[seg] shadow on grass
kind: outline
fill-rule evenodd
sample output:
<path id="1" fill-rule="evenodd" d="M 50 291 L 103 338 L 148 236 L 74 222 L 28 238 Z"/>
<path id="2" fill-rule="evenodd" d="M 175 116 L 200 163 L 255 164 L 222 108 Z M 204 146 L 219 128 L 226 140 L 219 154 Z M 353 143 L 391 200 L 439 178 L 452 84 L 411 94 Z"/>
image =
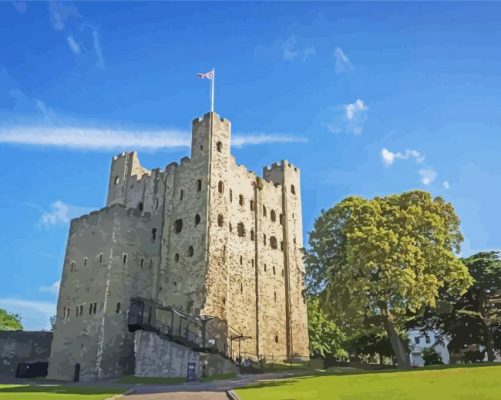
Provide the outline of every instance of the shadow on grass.
<path id="1" fill-rule="evenodd" d="M 87 395 L 91 394 L 96 395 L 104 395 L 109 394 L 111 395 L 120 393 L 120 390 L 104 387 L 89 387 L 67 386 L 39 385 L 20 385 L 18 386 L 14 386 L 0 387 L 0 394 L 11 393 L 47 393 L 54 394 Z"/>
<path id="2" fill-rule="evenodd" d="M 128 376 L 124 376 L 117 380 L 116 383 L 129 384 L 136 384 L 157 385 L 171 385 L 185 383 L 187 378 L 183 377 L 141 377 L 130 375 Z"/>

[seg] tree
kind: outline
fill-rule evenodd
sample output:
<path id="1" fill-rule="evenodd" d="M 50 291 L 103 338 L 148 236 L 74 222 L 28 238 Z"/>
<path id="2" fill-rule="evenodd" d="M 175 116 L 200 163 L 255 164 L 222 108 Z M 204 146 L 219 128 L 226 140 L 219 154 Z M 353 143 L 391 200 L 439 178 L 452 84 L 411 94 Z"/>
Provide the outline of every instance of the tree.
<path id="1" fill-rule="evenodd" d="M 349 197 L 327 211 L 323 211 L 316 221 L 309 240 L 310 248 L 305 259 L 310 277 L 310 285 L 320 285 L 315 288 L 323 293 L 332 315 L 341 327 L 380 326 L 385 329 L 400 368 L 410 368 L 409 357 L 399 336 L 399 329 L 403 328 L 407 314 L 417 312 L 426 306 L 435 307 L 439 291 L 442 287 L 451 293 L 462 293 L 473 283 L 466 267 L 456 256 L 463 238 L 459 230 L 460 222 L 451 204 L 438 197 L 432 198 L 430 194 L 422 191 L 412 191 L 401 194 L 367 200 L 359 197 Z"/>
<path id="2" fill-rule="evenodd" d="M 21 317 L 19 315 L 10 313 L 3 309 L 0 309 L 0 331 L 9 330 L 22 330 L 23 328 L 21 321 Z"/>
<path id="3" fill-rule="evenodd" d="M 423 350 L 422 357 L 426 366 L 429 365 L 442 365 L 443 361 L 441 357 L 433 347 L 428 347 Z"/>
<path id="4" fill-rule="evenodd" d="M 320 357 L 324 358 L 328 356 L 331 356 L 337 359 L 347 358 L 348 354 L 343 347 L 344 336 L 340 330 L 334 322 L 328 318 L 324 311 L 320 307 L 320 303 L 318 298 L 311 298 L 308 302 L 308 324 L 309 334 L 310 352 L 312 356 Z"/>

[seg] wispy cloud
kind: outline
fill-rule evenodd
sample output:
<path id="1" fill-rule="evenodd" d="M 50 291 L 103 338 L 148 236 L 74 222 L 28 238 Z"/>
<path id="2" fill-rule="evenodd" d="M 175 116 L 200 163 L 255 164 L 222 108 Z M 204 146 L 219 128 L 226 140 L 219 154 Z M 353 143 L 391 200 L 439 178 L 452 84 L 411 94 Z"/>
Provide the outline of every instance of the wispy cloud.
<path id="1" fill-rule="evenodd" d="M 418 171 L 421 179 L 421 182 L 425 185 L 430 185 L 435 180 L 437 176 L 437 172 L 432 168 L 423 168 Z"/>
<path id="2" fill-rule="evenodd" d="M 92 31 L 93 43 L 93 47 L 96 54 L 97 59 L 96 63 L 97 67 L 103 70 L 105 70 L 105 63 L 104 59 L 98 31 L 95 27 Z"/>
<path id="3" fill-rule="evenodd" d="M 71 205 L 64 202 L 60 200 L 57 200 L 51 204 L 51 211 L 44 211 L 41 216 L 39 222 L 42 227 L 47 228 L 54 226 L 67 224 L 71 219 L 88 213 L 91 209 L 90 208 Z"/>
<path id="4" fill-rule="evenodd" d="M 44 292 L 46 292 L 57 295 L 59 293 L 60 283 L 60 279 L 49 286 L 41 286 L 39 289 L 39 291 Z"/>
<path id="5" fill-rule="evenodd" d="M 363 100 L 358 99 L 353 102 L 340 106 L 334 107 L 334 114 L 331 121 L 324 124 L 329 131 L 333 133 L 340 133 L 345 132 L 357 135 L 362 133 L 365 122 L 367 121 L 369 108 Z"/>
<path id="6" fill-rule="evenodd" d="M 308 142 L 306 138 L 298 136 L 278 134 L 258 134 L 240 135 L 236 134 L 232 139 L 232 145 L 236 147 L 242 147 L 248 145 L 273 144 L 271 143 L 303 143 Z"/>
<path id="7" fill-rule="evenodd" d="M 309 57 L 315 55 L 316 53 L 315 47 L 311 45 L 309 46 L 299 46 L 297 38 L 293 35 L 286 40 L 282 44 L 282 58 L 286 61 L 291 61 L 297 59 L 304 61 Z"/>
<path id="8" fill-rule="evenodd" d="M 65 25 L 69 19 L 73 18 L 80 17 L 78 10 L 74 5 L 62 2 L 50 1 L 49 4 L 49 11 L 52 25 L 55 30 L 60 31 L 65 30 Z"/>
<path id="9" fill-rule="evenodd" d="M 353 67 L 348 57 L 343 51 L 340 47 L 336 47 L 334 54 L 336 62 L 335 65 L 337 74 L 338 73 L 343 73 L 353 69 Z"/>
<path id="10" fill-rule="evenodd" d="M 50 317 L 56 314 L 56 304 L 47 302 L 29 300 L 12 298 L 0 298 L 0 308 L 4 308 L 10 312 L 21 315 L 22 323 L 26 331 L 27 330 L 31 330 L 50 329 Z"/>
<path id="11" fill-rule="evenodd" d="M 385 148 L 383 148 L 380 153 L 382 161 L 386 167 L 392 166 L 395 160 L 400 159 L 400 160 L 415 159 L 419 163 L 423 162 L 425 158 L 419 151 L 411 149 L 406 149 L 404 153 L 398 152 L 393 152 Z"/>
<path id="12" fill-rule="evenodd" d="M 70 36 L 67 36 L 67 41 L 70 48 L 72 52 L 76 54 L 80 54 L 80 45 L 77 43 L 72 35 L 68 35 Z"/>
<path id="13" fill-rule="evenodd" d="M 444 189 L 450 189 L 450 183 L 448 181 L 444 181 L 442 185 L 443 185 Z"/>
<path id="14" fill-rule="evenodd" d="M 27 9 L 27 3 L 24 1 L 14 1 L 10 4 L 12 4 L 20 14 L 22 14 L 26 13 Z"/>
<path id="15" fill-rule="evenodd" d="M 4 128 L 0 128 L 0 143 L 9 144 L 63 148 L 78 150 L 106 151 L 115 150 L 119 151 L 132 149 L 152 151 L 168 148 L 190 147 L 191 143 L 191 133 L 180 130 L 143 130 L 73 127 L 52 127 L 51 126 L 35 126 Z M 291 135 L 275 134 L 264 134 L 238 134 L 233 137 L 232 144 L 236 147 L 242 147 L 248 145 L 253 145 L 275 143 L 282 143 L 305 142 L 305 138 Z"/>

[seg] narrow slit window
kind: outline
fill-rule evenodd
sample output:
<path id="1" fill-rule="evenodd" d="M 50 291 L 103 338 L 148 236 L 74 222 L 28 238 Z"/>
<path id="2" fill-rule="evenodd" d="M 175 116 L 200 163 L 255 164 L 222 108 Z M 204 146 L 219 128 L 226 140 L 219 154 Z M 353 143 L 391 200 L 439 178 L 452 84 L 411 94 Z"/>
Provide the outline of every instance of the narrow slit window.
<path id="1" fill-rule="evenodd" d="M 218 191 L 221 195 L 224 191 L 224 183 L 221 181 L 219 181 L 218 184 Z"/>
<path id="2" fill-rule="evenodd" d="M 125 265 L 127 262 L 127 254 L 124 254 L 123 257 L 123 264 Z"/>
<path id="3" fill-rule="evenodd" d="M 202 182 L 200 178 L 198 181 L 197 179 L 197 182 L 196 187 L 197 191 L 201 191 L 202 187 Z"/>

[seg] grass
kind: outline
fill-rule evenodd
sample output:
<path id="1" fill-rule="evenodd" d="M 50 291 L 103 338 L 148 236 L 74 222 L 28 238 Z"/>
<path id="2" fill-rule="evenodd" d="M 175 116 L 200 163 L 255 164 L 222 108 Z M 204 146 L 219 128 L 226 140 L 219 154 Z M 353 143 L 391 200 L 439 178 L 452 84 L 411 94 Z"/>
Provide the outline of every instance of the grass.
<path id="1" fill-rule="evenodd" d="M 0 385 L 0 400 L 83 400 L 103 400 L 113 396 L 122 392 L 120 389 L 93 387 L 59 386 L 61 385 Z"/>
<path id="2" fill-rule="evenodd" d="M 423 400 L 501 400 L 501 366 L 492 366 L 453 368 L 431 368 L 409 371 L 369 372 L 350 374 L 345 373 L 336 375 L 328 374 L 300 377 L 296 377 L 292 379 L 270 381 L 247 387 L 241 388 L 236 391 L 242 400 L 301 400 L 305 399 L 326 400 Z"/>

